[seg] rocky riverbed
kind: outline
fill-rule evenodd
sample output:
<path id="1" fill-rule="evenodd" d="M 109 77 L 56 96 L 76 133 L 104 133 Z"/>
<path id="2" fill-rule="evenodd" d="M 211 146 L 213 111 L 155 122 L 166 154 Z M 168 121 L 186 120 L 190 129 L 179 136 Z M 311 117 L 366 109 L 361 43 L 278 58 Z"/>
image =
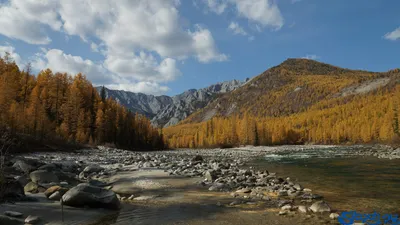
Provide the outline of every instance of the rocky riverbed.
<path id="1" fill-rule="evenodd" d="M 63 219 L 65 224 L 90 224 L 100 220 L 104 224 L 131 224 L 135 219 L 137 224 L 164 224 L 180 222 L 184 224 L 200 224 L 211 215 L 215 219 L 206 222 L 213 224 L 241 224 L 245 223 L 262 224 L 267 219 L 273 224 L 306 224 L 337 223 L 337 212 L 329 206 L 329 202 L 325 202 L 322 196 L 312 193 L 316 191 L 303 186 L 287 177 L 281 177 L 271 171 L 260 171 L 250 167 L 246 167 L 246 163 L 253 159 L 261 157 L 267 154 L 292 151 L 297 152 L 314 148 L 334 150 L 337 146 L 301 146 L 255 147 L 248 146 L 234 149 L 219 149 L 197 150 L 189 149 L 170 151 L 148 152 L 133 152 L 103 147 L 78 151 L 73 153 L 35 153 L 14 157 L 7 162 L 6 173 L 9 186 L 7 201 L 0 206 L 0 211 L 5 215 L 0 218 L 6 224 L 19 224 L 24 222 L 24 217 L 29 223 L 62 224 Z M 400 156 L 396 151 L 385 146 L 354 146 L 354 154 L 391 158 Z M 144 209 L 148 212 L 154 211 L 154 215 L 142 217 L 139 209 Z M 60 201 L 63 203 L 64 218 L 62 217 Z M 109 215 L 110 220 L 100 219 L 105 215 Z M 200 211 L 205 214 L 200 218 L 196 216 Z M 186 206 L 187 212 L 180 213 Z M 48 214 L 50 209 L 55 214 Z"/>

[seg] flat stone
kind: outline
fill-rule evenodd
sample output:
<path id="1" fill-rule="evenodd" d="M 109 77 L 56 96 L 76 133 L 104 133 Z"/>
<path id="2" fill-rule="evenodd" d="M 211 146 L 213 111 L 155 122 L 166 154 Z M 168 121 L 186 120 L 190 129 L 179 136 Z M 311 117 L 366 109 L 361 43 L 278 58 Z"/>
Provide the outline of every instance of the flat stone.
<path id="1" fill-rule="evenodd" d="M 292 208 L 292 206 L 288 204 L 289 205 L 285 205 L 281 207 L 281 210 L 288 211 L 286 210 L 291 210 Z"/>
<path id="2" fill-rule="evenodd" d="M 250 193 L 251 191 L 252 190 L 247 188 L 243 188 L 238 190 L 237 189 L 236 193 Z"/>
<path id="3" fill-rule="evenodd" d="M 13 211 L 6 211 L 3 213 L 7 216 L 18 218 L 23 216 L 23 214 L 19 212 Z"/>
<path id="4" fill-rule="evenodd" d="M 35 224 L 39 222 L 40 221 L 40 217 L 36 216 L 29 215 L 25 220 L 25 223 L 28 224 Z"/>
<path id="5" fill-rule="evenodd" d="M 298 211 L 301 213 L 307 213 L 308 211 L 306 206 L 298 206 Z"/>
<path id="6" fill-rule="evenodd" d="M 62 197 L 60 192 L 58 191 L 55 192 L 51 195 L 50 195 L 48 199 L 51 200 L 55 201 L 59 201 Z"/>

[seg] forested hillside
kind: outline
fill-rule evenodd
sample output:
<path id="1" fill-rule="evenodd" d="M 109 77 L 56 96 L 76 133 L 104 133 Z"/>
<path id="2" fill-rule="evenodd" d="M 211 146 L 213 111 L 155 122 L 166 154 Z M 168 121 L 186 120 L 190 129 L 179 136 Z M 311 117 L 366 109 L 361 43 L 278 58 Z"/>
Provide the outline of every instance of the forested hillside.
<path id="1" fill-rule="evenodd" d="M 243 144 L 252 144 L 256 145 L 318 143 L 328 144 L 381 142 L 388 143 L 397 141 L 399 137 L 398 110 L 400 99 L 400 70 L 396 69 L 385 73 L 376 73 L 364 71 L 345 69 L 306 59 L 289 59 L 281 64 L 266 71 L 252 80 L 244 86 L 217 99 L 207 107 L 194 114 L 177 126 L 165 129 L 164 133 L 171 147 L 205 147 L 221 145 L 229 146 Z"/>
<path id="2" fill-rule="evenodd" d="M 50 140 L 62 140 L 69 143 L 92 144 L 98 144 L 111 143 L 120 148 L 131 149 L 156 149 L 164 147 L 162 136 L 157 129 L 153 128 L 147 118 L 138 114 L 133 114 L 113 100 L 100 96 L 92 85 L 82 73 L 72 76 L 62 73 L 54 73 L 49 69 L 41 71 L 37 76 L 32 75 L 29 65 L 24 71 L 20 71 L 18 67 L 7 54 L 4 58 L 0 58 L 0 132 L 7 132 L 14 136 L 27 136 L 32 137 L 42 142 L 46 142 Z"/>

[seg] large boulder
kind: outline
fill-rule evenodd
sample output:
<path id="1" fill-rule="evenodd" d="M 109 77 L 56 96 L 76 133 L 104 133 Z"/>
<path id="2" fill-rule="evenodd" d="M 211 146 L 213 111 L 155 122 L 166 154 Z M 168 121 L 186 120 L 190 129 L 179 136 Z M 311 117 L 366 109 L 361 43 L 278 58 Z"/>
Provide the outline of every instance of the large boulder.
<path id="1" fill-rule="evenodd" d="M 47 189 L 41 186 L 36 183 L 32 182 L 30 182 L 24 186 L 24 189 L 23 187 L 24 192 L 35 193 L 43 192 Z"/>
<path id="2" fill-rule="evenodd" d="M 14 164 L 13 167 L 22 172 L 26 174 L 27 174 L 37 169 L 40 165 L 40 164 L 38 161 L 30 159 L 17 159 Z"/>
<path id="3" fill-rule="evenodd" d="M 53 173 L 45 170 L 38 170 L 31 172 L 30 175 L 31 180 L 36 183 L 58 183 L 59 181 L 58 177 Z"/>
<path id="4" fill-rule="evenodd" d="M 79 184 L 79 185 L 71 189 L 62 196 L 62 200 L 64 205 L 75 207 L 84 207 L 86 206 L 94 208 L 118 209 L 120 206 L 120 202 L 115 193 L 112 191 L 97 187 L 86 184 Z"/>
<path id="5" fill-rule="evenodd" d="M 98 165 L 90 165 L 86 167 L 83 171 L 84 173 L 88 174 L 101 172 L 101 171 L 105 169 Z"/>
<path id="6" fill-rule="evenodd" d="M 310 210 L 315 213 L 321 212 L 319 213 L 326 212 L 331 212 L 331 208 L 330 207 L 326 202 L 322 201 L 318 201 L 314 203 L 310 206 Z"/>

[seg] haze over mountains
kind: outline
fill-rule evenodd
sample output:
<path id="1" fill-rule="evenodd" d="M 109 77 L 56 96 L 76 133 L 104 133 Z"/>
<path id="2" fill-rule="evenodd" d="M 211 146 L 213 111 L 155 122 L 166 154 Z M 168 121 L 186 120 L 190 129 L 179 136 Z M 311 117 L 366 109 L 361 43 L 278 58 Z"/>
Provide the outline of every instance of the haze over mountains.
<path id="1" fill-rule="evenodd" d="M 149 95 L 141 93 L 136 93 L 120 90 L 116 90 L 106 89 L 106 96 L 116 100 L 116 101 L 125 106 L 132 111 L 142 114 L 151 119 L 153 125 L 159 127 L 166 127 L 177 124 L 180 121 L 186 118 L 194 112 L 206 106 L 219 95 L 225 93 L 229 92 L 238 88 L 244 84 L 250 79 L 246 79 L 246 81 L 232 80 L 218 83 L 202 89 L 190 89 L 180 94 L 171 97 L 163 95 L 159 96 Z M 96 88 L 100 93 L 101 87 Z"/>

